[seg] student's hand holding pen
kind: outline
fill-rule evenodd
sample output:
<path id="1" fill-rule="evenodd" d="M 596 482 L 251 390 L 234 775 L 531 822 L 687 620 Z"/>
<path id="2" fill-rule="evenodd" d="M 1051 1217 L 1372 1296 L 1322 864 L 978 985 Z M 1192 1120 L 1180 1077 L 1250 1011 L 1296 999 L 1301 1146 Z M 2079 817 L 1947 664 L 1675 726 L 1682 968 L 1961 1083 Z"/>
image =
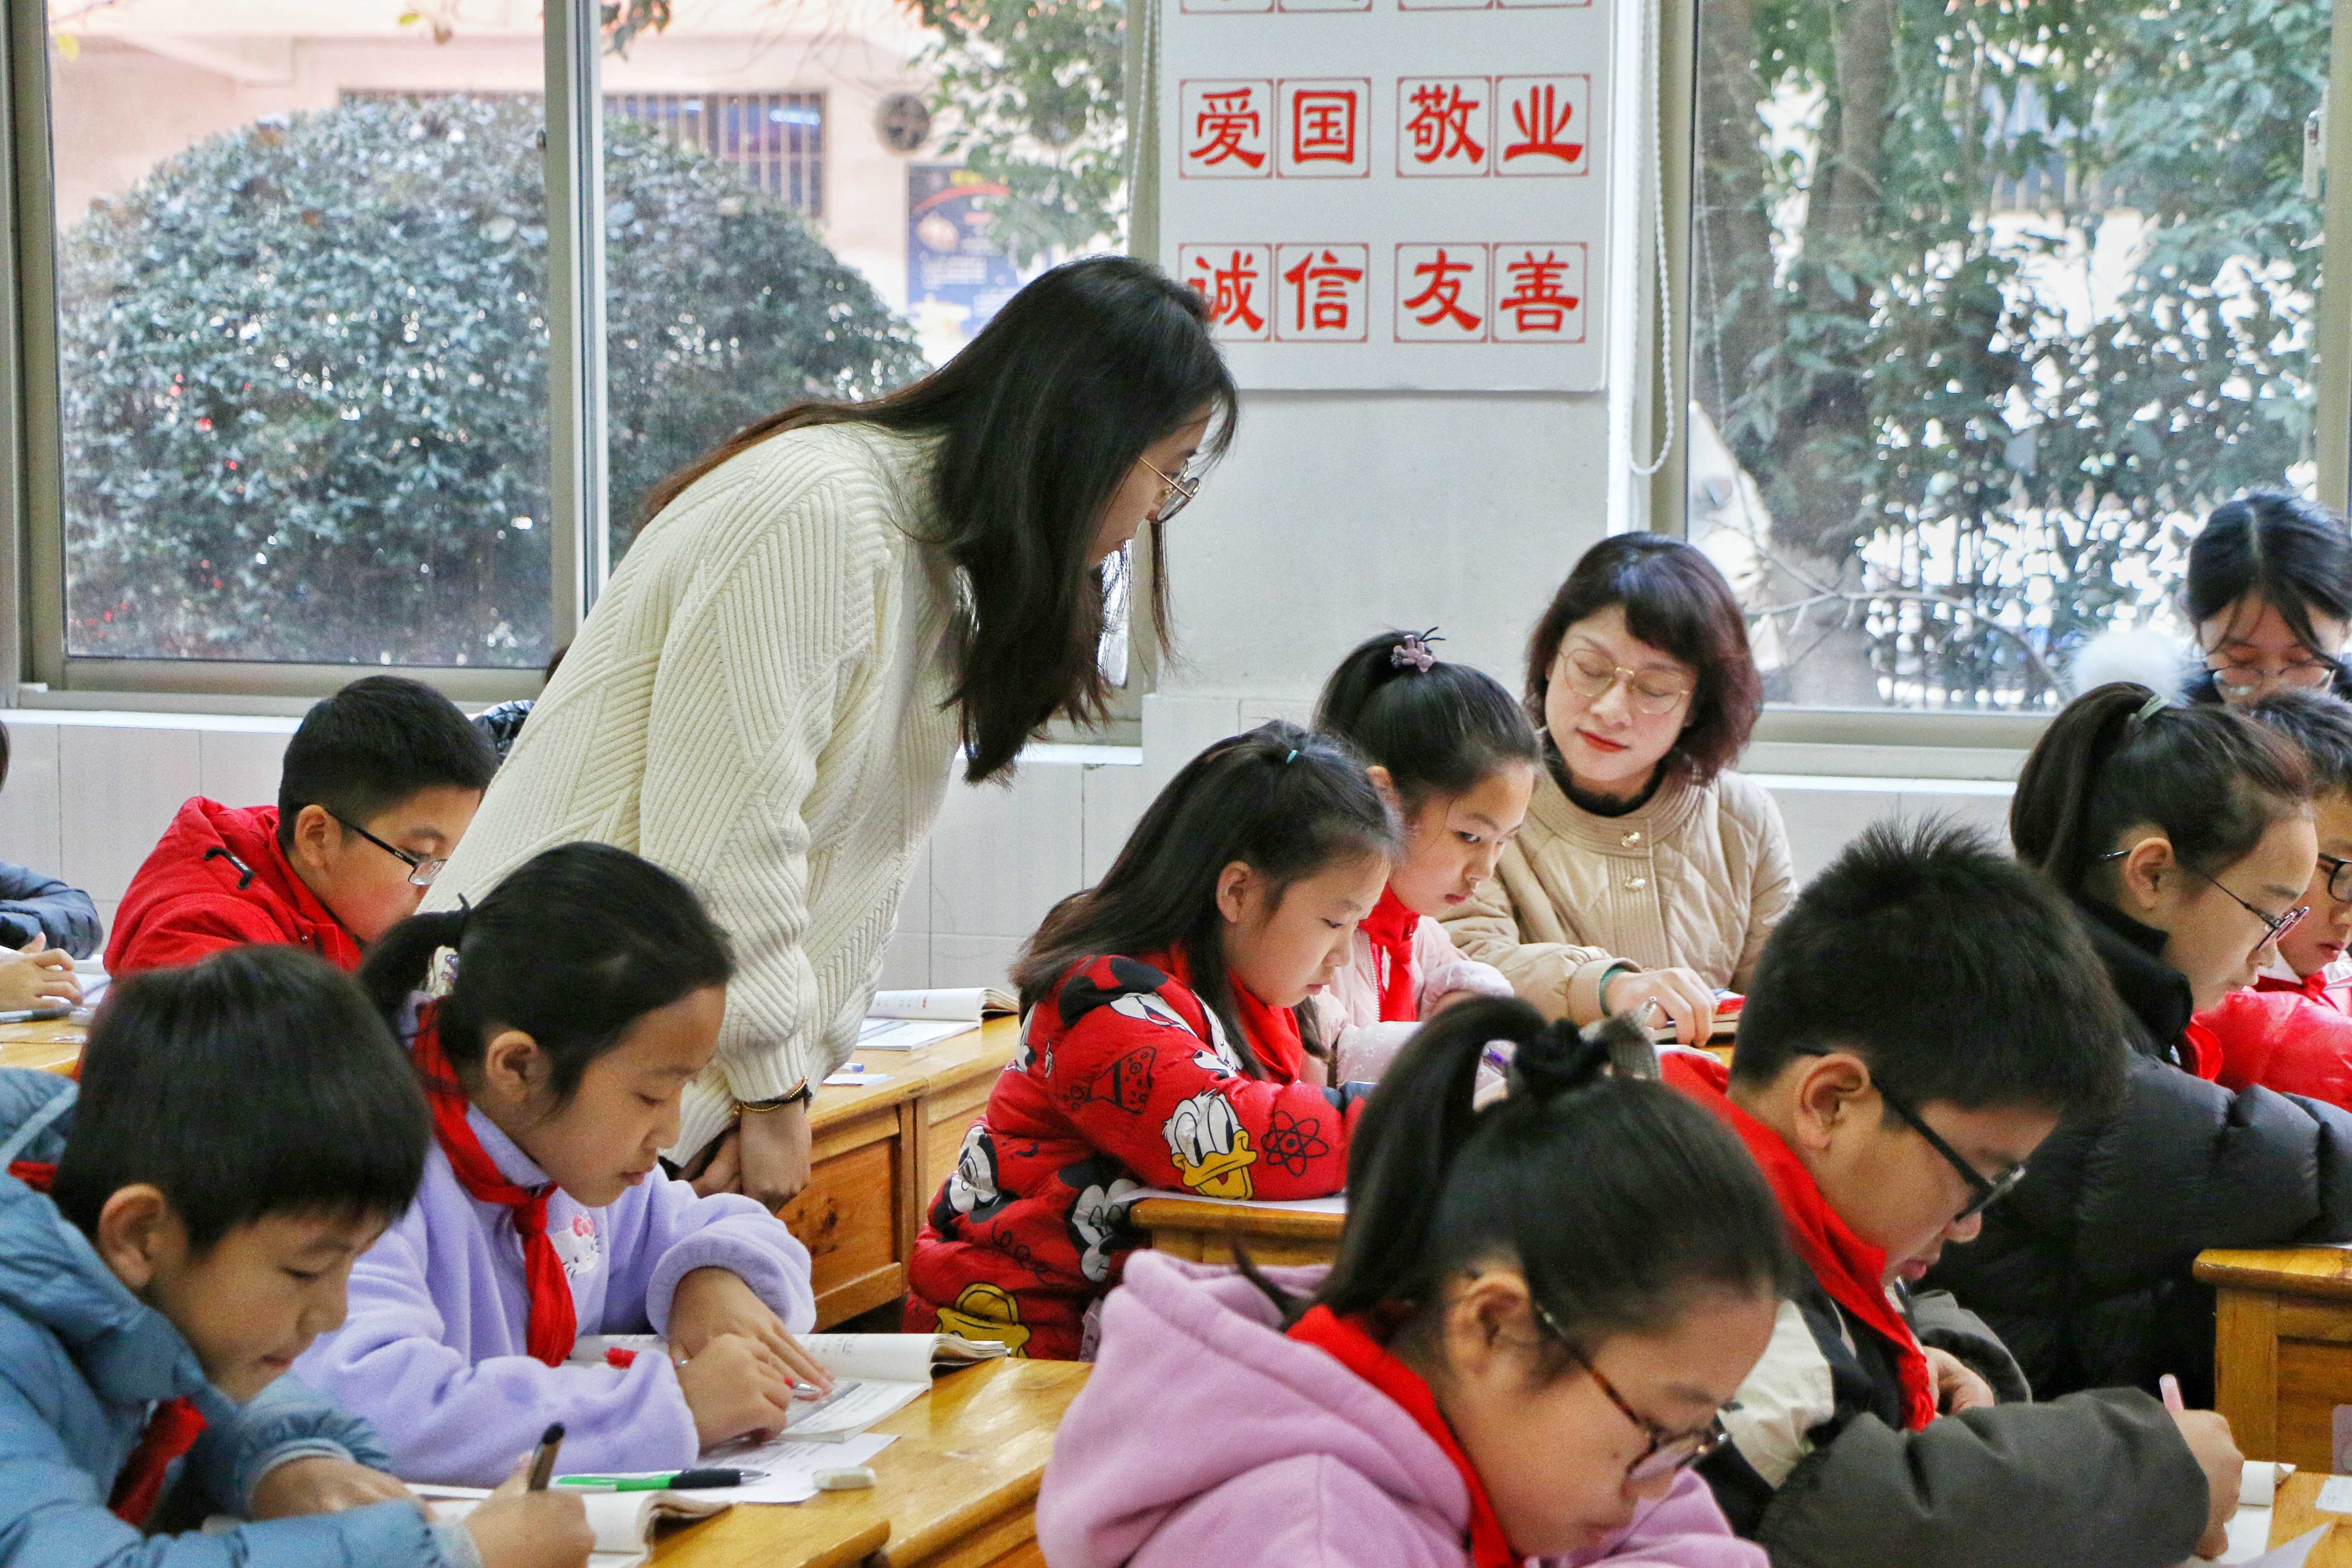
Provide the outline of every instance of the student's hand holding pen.
<path id="1" fill-rule="evenodd" d="M 508 1479 L 466 1518 L 465 1524 L 487 1568 L 583 1568 L 594 1546 L 594 1536 L 587 1522 L 583 1498 L 568 1490 L 529 1490 L 531 1456 L 525 1456 Z"/>
<path id="2" fill-rule="evenodd" d="M 2188 1411 L 2177 1381 L 2169 1373 L 2160 1379 L 2163 1400 L 2182 1436 L 2206 1475 L 2209 1490 L 2209 1516 L 2206 1532 L 2195 1550 L 2198 1557 L 2216 1559 L 2229 1550 L 2228 1526 L 2237 1510 L 2243 1477 L 2243 1456 L 2237 1447 L 2226 1418 L 2212 1411 Z"/>
<path id="3" fill-rule="evenodd" d="M 75 973 L 71 955 L 60 950 L 48 950 L 45 935 L 37 935 L 29 944 L 14 952 L 0 951 L 0 1011 L 76 1005 L 81 999 L 81 986 Z"/>

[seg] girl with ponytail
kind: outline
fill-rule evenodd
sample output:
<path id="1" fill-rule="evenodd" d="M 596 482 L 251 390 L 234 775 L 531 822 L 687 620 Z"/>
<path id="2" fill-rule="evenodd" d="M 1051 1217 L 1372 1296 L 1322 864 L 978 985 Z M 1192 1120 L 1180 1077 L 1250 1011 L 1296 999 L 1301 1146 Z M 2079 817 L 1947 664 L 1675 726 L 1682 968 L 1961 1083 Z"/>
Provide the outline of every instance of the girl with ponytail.
<path id="1" fill-rule="evenodd" d="M 1504 1568 L 1528 1559 L 1763 1568 L 1764 1552 L 1733 1537 L 1694 1465 L 1721 1442 L 1719 1414 L 1765 1349 L 1791 1270 L 1772 1193 L 1738 1141 L 1703 1109 L 1659 1083 L 1609 1067 L 1611 1052 L 1516 1000 L 1477 999 L 1453 1006 L 1417 1031 L 1369 1100 L 1349 1151 L 1349 1223 L 1332 1268 L 1234 1272 L 1141 1253 L 1106 1307 L 1097 1369 L 1062 1426 L 1038 1506 L 1039 1543 L 1056 1568 L 1332 1563 Z M 1506 1096 L 1477 1107 L 1479 1066 L 1495 1041 L 1516 1047 Z"/>
<path id="2" fill-rule="evenodd" d="M 1362 643 L 1343 660 L 1325 687 L 1314 719 L 1318 731 L 1350 743 L 1368 761 L 1370 777 L 1401 816 L 1405 845 L 1379 902 L 1359 930 L 1348 963 L 1315 1004 L 1319 1027 L 1333 1047 L 1332 1081 L 1374 1081 L 1420 1019 L 1452 1003 L 1478 995 L 1508 996 L 1512 986 L 1497 969 L 1463 956 L 1440 923 L 1494 875 L 1504 850 L 1526 819 L 1541 753 L 1528 714 L 1502 686 L 1478 668 L 1435 658 L 1433 633 L 1388 632 Z"/>
<path id="3" fill-rule="evenodd" d="M 584 841 L 548 849 L 521 865 L 473 909 L 411 917 L 372 947 L 360 981 L 409 1047 L 432 1110 L 436 1140 L 415 1204 L 352 1268 L 347 1320 L 301 1358 L 301 1374 L 377 1426 L 404 1480 L 494 1486 L 551 1422 L 565 1426 L 564 1465 L 575 1472 L 684 1468 L 712 1442 L 784 1426 L 795 1376 L 830 1383 L 791 1336 L 814 1322 L 808 1254 L 782 1226 L 747 1197 L 702 1194 L 660 1168 L 656 1152 L 676 1141 L 682 1089 L 715 1051 L 731 966 L 727 942 L 689 889 L 671 874 L 621 848 Z M 668 1352 L 580 1365 L 571 1360 L 579 1335 L 665 1334 Z"/>
<path id="4" fill-rule="evenodd" d="M 1361 1086 L 1326 1088 L 1307 1077 L 1309 1035 L 1299 1015 L 1347 961 L 1356 928 L 1381 894 L 1397 846 L 1394 819 L 1355 754 L 1341 745 L 1278 721 L 1213 745 L 1182 769 L 1151 805 L 1101 882 L 1055 907 L 1013 970 L 1024 1014 L 1022 1050 L 998 1082 L 933 1205 L 910 1261 L 907 1327 L 1000 1340 L 1020 1355 L 1067 1360 L 1082 1353 L 1090 1308 L 1111 1288 L 1139 1237 L 1127 1209 L 1142 1189 L 1165 1186 L 1213 1197 L 1286 1199 L 1329 1195 L 1345 1181 L 1349 1123 Z"/>

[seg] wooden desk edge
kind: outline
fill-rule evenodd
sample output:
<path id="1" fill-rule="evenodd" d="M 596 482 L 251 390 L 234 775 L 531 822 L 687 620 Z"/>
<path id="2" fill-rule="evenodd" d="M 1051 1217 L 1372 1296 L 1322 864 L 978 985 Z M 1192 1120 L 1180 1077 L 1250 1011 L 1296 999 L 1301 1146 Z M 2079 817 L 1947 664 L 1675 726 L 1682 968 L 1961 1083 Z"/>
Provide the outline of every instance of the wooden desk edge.
<path id="1" fill-rule="evenodd" d="M 1192 1232 L 1318 1239 L 1336 1236 L 1344 1222 L 1345 1215 L 1252 1207 L 1181 1199 L 1153 1198 L 1138 1202 L 1129 1212 L 1132 1222 L 1149 1232 Z"/>
<path id="2" fill-rule="evenodd" d="M 2317 1246 L 2271 1249 L 2210 1249 L 2200 1255 L 2193 1268 L 2196 1279 L 2221 1289 L 2352 1300 L 2352 1248 Z"/>

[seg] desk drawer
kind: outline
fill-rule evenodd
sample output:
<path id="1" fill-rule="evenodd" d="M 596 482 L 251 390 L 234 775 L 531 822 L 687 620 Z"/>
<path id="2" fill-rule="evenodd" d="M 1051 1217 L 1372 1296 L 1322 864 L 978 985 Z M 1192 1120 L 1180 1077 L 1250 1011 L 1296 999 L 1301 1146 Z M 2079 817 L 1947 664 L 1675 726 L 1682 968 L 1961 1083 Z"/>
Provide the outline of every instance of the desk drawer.
<path id="1" fill-rule="evenodd" d="M 819 1327 L 824 1327 L 904 1294 L 903 1261 L 895 1244 L 901 1200 L 900 1140 L 896 1117 L 891 1115 L 887 1135 L 818 1155 L 809 1185 L 782 1211 L 782 1218 L 810 1252 Z"/>

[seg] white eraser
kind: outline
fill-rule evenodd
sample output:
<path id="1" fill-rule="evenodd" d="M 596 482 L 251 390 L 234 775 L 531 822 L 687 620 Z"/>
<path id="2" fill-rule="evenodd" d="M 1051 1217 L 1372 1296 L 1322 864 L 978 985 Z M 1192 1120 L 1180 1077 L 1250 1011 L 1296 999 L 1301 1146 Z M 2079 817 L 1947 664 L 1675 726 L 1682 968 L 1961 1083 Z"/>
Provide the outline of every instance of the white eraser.
<path id="1" fill-rule="evenodd" d="M 816 1470 L 813 1476 L 814 1484 L 822 1491 L 841 1491 L 869 1489 L 877 1482 L 876 1473 L 868 1467 L 856 1466 Z"/>

